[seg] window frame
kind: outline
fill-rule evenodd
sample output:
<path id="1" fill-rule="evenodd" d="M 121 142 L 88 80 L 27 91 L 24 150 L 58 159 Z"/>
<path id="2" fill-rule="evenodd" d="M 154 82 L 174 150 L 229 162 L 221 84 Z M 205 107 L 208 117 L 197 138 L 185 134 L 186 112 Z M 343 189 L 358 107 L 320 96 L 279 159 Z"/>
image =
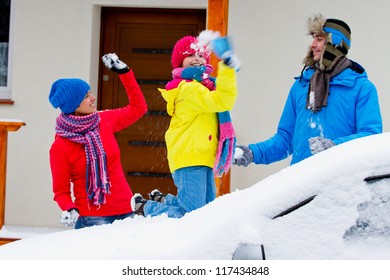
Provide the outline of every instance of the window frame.
<path id="1" fill-rule="evenodd" d="M 8 51 L 8 55 L 7 76 L 7 86 L 0 86 L 0 104 L 12 104 L 13 102 L 11 101 L 12 97 L 12 75 L 13 53 L 13 38 L 14 16 L 14 1 L 10 0 L 10 15 L 9 30 Z"/>

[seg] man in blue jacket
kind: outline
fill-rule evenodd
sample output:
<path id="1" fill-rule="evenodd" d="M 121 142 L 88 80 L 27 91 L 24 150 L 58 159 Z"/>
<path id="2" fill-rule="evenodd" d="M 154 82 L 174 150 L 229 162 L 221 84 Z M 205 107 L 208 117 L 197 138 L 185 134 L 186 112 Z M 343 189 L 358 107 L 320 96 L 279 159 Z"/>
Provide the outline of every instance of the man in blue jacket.
<path id="1" fill-rule="evenodd" d="M 253 162 L 257 164 L 267 164 L 284 159 L 292 154 L 292 165 L 312 155 L 334 146 L 357 138 L 380 133 L 382 132 L 382 121 L 376 88 L 368 79 L 366 71 L 357 63 L 350 60 L 346 57 L 351 44 L 350 29 L 345 22 L 335 19 L 325 19 L 321 14 L 308 19 L 308 32 L 314 38 L 304 61 L 305 65 L 301 74 L 296 80 L 291 88 L 275 135 L 267 140 L 245 146 L 238 145 L 236 150 L 234 164 L 241 166 L 246 166 Z"/>

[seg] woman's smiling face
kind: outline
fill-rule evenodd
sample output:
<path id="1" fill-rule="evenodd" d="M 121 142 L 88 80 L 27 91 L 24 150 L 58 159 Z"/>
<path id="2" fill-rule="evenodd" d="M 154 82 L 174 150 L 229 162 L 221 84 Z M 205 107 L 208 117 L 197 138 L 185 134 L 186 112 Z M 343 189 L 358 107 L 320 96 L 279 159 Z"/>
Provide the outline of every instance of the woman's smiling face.
<path id="1" fill-rule="evenodd" d="M 84 99 L 80 104 L 78 108 L 76 109 L 75 114 L 77 116 L 87 115 L 93 113 L 97 111 L 95 104 L 96 98 L 89 90 Z"/>

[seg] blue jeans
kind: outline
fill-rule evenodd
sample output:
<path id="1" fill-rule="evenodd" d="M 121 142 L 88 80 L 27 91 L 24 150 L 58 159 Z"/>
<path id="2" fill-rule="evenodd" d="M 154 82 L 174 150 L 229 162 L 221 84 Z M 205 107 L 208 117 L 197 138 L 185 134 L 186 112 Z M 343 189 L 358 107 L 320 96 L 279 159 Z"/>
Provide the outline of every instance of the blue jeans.
<path id="1" fill-rule="evenodd" d="M 114 222 L 116 220 L 122 220 L 129 217 L 133 217 L 134 216 L 134 212 L 130 212 L 130 213 L 123 214 L 110 216 L 79 216 L 79 217 L 75 224 L 75 229 L 81 229 L 79 228 L 89 227 L 97 225 L 110 224 Z"/>
<path id="2" fill-rule="evenodd" d="M 177 188 L 177 196 L 167 194 L 163 203 L 148 200 L 144 207 L 144 212 L 145 216 L 156 216 L 165 213 L 172 218 L 181 218 L 186 213 L 202 207 L 216 198 L 216 190 L 213 169 L 205 166 L 193 166 L 191 167 L 187 167 L 176 170 L 172 175 L 174 183 Z"/>

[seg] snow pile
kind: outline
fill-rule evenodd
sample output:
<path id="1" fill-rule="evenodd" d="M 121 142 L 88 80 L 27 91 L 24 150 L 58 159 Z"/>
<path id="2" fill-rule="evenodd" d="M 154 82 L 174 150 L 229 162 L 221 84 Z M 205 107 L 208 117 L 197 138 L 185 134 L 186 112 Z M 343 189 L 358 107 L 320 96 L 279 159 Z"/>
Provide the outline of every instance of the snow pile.
<path id="1" fill-rule="evenodd" d="M 211 42 L 216 39 L 220 37 L 220 34 L 217 30 L 217 32 L 210 30 L 203 30 L 199 35 L 197 38 L 197 42 L 194 47 L 196 49 L 201 49 L 206 48 L 207 51 L 210 52 L 212 51 L 212 46 Z"/>
<path id="2" fill-rule="evenodd" d="M 137 217 L 115 222 L 111 225 L 105 225 L 77 230 L 73 230 L 24 239 L 0 247 L 0 259 L 82 259 L 95 260 L 99 259 L 154 260 L 231 260 L 236 247 L 241 243 L 264 244 L 266 259 L 287 260 L 381 259 L 390 259 L 390 180 L 386 179 L 371 183 L 366 183 L 363 178 L 390 172 L 390 150 L 390 133 L 383 134 L 367 137 L 336 146 L 277 173 L 244 190 L 236 191 L 218 198 L 204 207 L 186 215 L 181 219 L 170 219 L 165 215 L 152 218 Z M 276 218 L 281 213 L 309 198 L 313 198 L 310 202 L 286 215 Z"/>

